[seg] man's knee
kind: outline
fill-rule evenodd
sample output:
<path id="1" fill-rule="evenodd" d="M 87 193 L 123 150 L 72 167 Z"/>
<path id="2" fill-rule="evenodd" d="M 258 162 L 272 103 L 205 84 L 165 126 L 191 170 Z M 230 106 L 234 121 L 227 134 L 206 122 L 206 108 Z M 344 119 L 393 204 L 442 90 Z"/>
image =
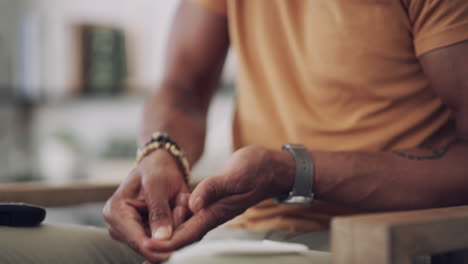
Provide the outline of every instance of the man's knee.
<path id="1" fill-rule="evenodd" d="M 126 246 L 111 239 L 104 229 L 76 226 L 40 225 L 42 226 L 31 228 L 14 228 L 4 227 L 0 228 L 0 263 L 107 263 L 140 263 L 143 259 Z"/>

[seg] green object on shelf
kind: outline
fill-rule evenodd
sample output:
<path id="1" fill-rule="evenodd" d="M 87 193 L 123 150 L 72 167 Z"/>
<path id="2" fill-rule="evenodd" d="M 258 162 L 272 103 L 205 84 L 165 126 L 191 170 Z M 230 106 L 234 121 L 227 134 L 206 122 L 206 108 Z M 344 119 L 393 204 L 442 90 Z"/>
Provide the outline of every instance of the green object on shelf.
<path id="1" fill-rule="evenodd" d="M 114 95 L 119 93 L 124 89 L 127 72 L 125 38 L 124 32 L 118 29 L 105 27 L 93 26 L 84 26 L 83 31 L 83 62 L 84 84 L 85 94 L 94 95 Z"/>

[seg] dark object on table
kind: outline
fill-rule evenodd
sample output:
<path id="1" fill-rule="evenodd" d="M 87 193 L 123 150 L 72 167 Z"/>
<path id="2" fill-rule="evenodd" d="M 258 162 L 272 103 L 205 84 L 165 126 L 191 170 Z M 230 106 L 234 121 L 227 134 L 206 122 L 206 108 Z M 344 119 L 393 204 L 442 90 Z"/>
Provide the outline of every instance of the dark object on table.
<path id="1" fill-rule="evenodd" d="M 22 203 L 0 203 L 0 226 L 23 227 L 31 227 L 39 225 L 45 218 L 46 212 L 44 208 L 38 206 Z"/>

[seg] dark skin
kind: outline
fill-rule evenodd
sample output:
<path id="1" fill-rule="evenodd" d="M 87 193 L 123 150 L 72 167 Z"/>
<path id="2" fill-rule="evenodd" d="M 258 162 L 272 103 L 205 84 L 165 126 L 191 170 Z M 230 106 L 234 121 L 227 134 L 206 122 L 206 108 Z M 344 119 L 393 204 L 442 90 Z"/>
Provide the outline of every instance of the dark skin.
<path id="1" fill-rule="evenodd" d="M 177 11 L 167 47 L 164 78 L 158 90 L 145 104 L 138 143 L 141 147 L 148 141 L 154 131 L 166 131 L 186 153 L 190 164 L 194 164 L 200 157 L 203 151 L 206 127 L 206 116 L 210 101 L 218 82 L 229 44 L 226 18 L 208 11 L 184 0 Z M 109 225 L 109 233 L 113 238 L 126 243 L 150 261 L 157 262 L 168 258 L 169 254 L 146 246 L 146 242 L 151 239 L 165 240 L 171 237 L 173 232 L 190 214 L 188 207 L 188 187 L 184 181 L 184 177 L 175 159 L 165 151 L 157 150 L 148 155 L 131 171 L 126 179 L 106 204 L 103 214 Z"/>
<path id="2" fill-rule="evenodd" d="M 175 161 L 167 152 L 158 150 L 147 156 L 133 171 L 106 205 L 104 215 L 109 224 L 109 230 L 113 237 L 129 244 L 149 260 L 156 263 L 167 258 L 172 251 L 201 239 L 206 232 L 243 212 L 251 206 L 265 199 L 285 194 L 291 189 L 294 179 L 294 162 L 288 152 L 249 146 L 235 152 L 220 175 L 206 179 L 196 187 L 190 195 Z M 316 167 L 314 192 L 319 199 L 371 211 L 405 210 L 468 204 L 468 164 L 468 42 L 464 42 L 429 52 L 420 57 L 420 62 L 434 90 L 453 112 L 456 121 L 457 141 L 446 145 L 434 147 L 429 141 L 422 145 L 411 149 L 388 152 L 311 152 Z M 226 18 L 184 1 L 176 16 L 169 46 L 166 77 L 160 89 L 147 103 L 145 109 L 140 144 L 146 142 L 153 131 L 166 131 L 187 151 L 192 165 L 202 154 L 206 121 L 206 112 L 216 84 L 229 43 Z M 151 237 L 160 226 L 170 226 L 171 232 L 165 237 Z"/>

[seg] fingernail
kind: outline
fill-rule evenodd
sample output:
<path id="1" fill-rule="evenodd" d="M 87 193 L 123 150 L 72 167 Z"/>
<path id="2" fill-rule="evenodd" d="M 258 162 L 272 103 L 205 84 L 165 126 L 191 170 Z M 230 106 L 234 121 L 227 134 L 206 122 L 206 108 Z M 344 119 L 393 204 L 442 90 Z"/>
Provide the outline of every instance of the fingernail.
<path id="1" fill-rule="evenodd" d="M 194 202 L 194 210 L 197 212 L 203 208 L 204 202 L 202 198 L 201 197 L 197 197 Z"/>
<path id="2" fill-rule="evenodd" d="M 164 226 L 157 228 L 153 234 L 153 238 L 160 240 L 165 240 L 170 238 L 172 234 L 172 227 L 168 226 Z"/>

